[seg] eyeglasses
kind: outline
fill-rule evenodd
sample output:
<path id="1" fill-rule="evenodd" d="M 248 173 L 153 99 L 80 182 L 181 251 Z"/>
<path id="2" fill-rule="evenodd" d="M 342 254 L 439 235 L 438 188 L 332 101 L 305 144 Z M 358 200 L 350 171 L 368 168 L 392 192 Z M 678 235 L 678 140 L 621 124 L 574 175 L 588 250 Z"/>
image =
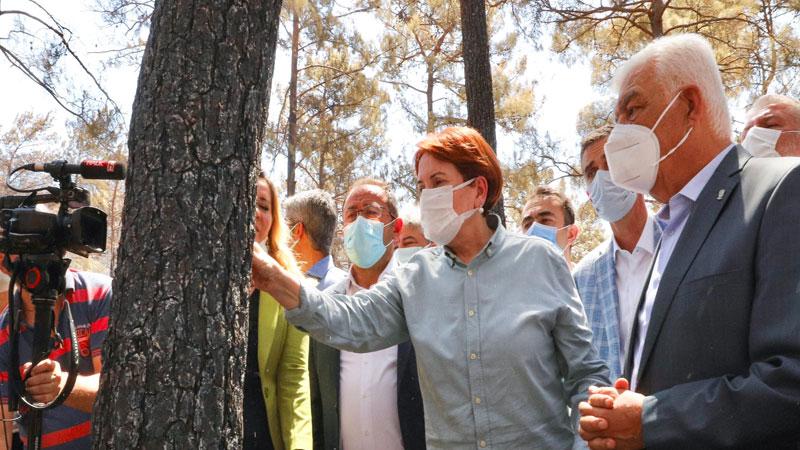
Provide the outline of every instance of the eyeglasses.
<path id="1" fill-rule="evenodd" d="M 377 203 L 370 203 L 359 209 L 354 207 L 347 208 L 344 213 L 344 218 L 347 223 L 352 222 L 356 220 L 359 215 L 369 220 L 380 220 L 383 216 L 383 214 L 386 209 L 381 205 Z"/>

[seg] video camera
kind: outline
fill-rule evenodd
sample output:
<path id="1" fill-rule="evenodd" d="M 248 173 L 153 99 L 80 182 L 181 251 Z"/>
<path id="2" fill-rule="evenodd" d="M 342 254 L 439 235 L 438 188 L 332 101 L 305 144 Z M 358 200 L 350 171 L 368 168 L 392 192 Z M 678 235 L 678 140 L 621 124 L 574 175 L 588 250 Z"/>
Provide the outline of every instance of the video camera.
<path id="1" fill-rule="evenodd" d="M 51 163 L 39 164 L 29 164 L 16 168 L 9 176 L 20 170 L 47 172 L 60 184 L 59 188 L 53 187 L 24 191 L 12 189 L 30 194 L 0 197 L 0 252 L 8 254 L 41 254 L 70 252 L 83 256 L 104 251 L 106 243 L 107 215 L 102 210 L 90 206 L 89 193 L 84 189 L 77 187 L 72 180 L 71 175 L 77 174 L 89 179 L 119 180 L 125 177 L 124 165 L 111 161 L 85 161 L 79 164 L 69 164 L 64 161 L 55 161 Z M 58 215 L 35 210 L 35 204 L 59 203 Z M 40 194 L 39 190 L 48 192 Z"/>
<path id="2" fill-rule="evenodd" d="M 27 194 L 0 197 L 0 253 L 5 253 L 4 265 L 10 263 L 8 255 L 17 255 L 16 261 L 11 263 L 12 273 L 9 288 L 9 368 L 20 367 L 19 343 L 20 319 L 23 306 L 15 293 L 18 281 L 30 293 L 35 312 L 31 357 L 32 367 L 49 356 L 52 349 L 51 336 L 55 336 L 57 342 L 63 342 L 54 325 L 54 315 L 56 300 L 64 295 L 66 273 L 71 261 L 63 256 L 67 251 L 83 256 L 104 251 L 106 246 L 107 215 L 102 210 L 90 206 L 89 192 L 75 185 L 71 175 L 79 175 L 88 179 L 122 180 L 125 176 L 124 165 L 110 161 L 84 161 L 79 164 L 70 164 L 65 161 L 54 161 L 50 163 L 27 164 L 16 168 L 7 176 L 6 185 L 16 192 Z M 17 411 L 20 402 L 28 407 L 28 449 L 39 450 L 42 445 L 42 411 L 59 405 L 70 395 L 78 373 L 79 357 L 78 340 L 68 301 L 63 303 L 68 325 L 70 344 L 68 377 L 65 384 L 56 398 L 47 404 L 39 404 L 31 399 L 25 389 L 23 377 L 18 370 L 9 369 L 9 411 Z M 13 174 L 23 170 L 48 173 L 59 183 L 58 188 L 52 186 L 33 189 L 19 189 L 10 184 Z M 45 203 L 58 203 L 58 214 L 36 211 L 35 205 Z M 30 368 L 24 376 L 30 376 Z M 22 418 L 19 414 L 14 420 Z"/>

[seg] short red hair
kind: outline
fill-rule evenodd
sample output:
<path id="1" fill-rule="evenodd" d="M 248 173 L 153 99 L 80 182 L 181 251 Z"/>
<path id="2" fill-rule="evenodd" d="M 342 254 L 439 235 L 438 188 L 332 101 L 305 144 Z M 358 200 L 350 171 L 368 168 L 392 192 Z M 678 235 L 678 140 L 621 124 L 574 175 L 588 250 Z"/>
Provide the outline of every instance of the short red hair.
<path id="1" fill-rule="evenodd" d="M 495 153 L 478 131 L 469 127 L 447 127 L 439 132 L 430 134 L 417 144 L 418 149 L 415 155 L 415 173 L 417 173 L 420 159 L 423 155 L 427 154 L 441 161 L 448 162 L 454 165 L 465 181 L 480 176 L 484 177 L 487 181 L 488 187 L 487 197 L 483 207 L 487 211 L 492 208 L 500 198 L 503 181 L 502 171 Z"/>

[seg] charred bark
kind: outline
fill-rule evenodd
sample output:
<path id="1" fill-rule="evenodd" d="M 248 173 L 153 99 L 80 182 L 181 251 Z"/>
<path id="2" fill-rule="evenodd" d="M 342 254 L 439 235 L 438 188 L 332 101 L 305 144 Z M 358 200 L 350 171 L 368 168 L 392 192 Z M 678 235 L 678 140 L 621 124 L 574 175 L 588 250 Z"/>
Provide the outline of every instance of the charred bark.
<path id="1" fill-rule="evenodd" d="M 247 292 L 250 270 L 250 248 L 253 236 L 254 186 L 265 128 L 281 1 L 157 0 L 153 13 L 150 34 L 144 53 L 131 120 L 123 226 L 101 382 L 93 417 L 94 449 L 165 448 L 242 448 L 242 392 L 247 330 Z"/>

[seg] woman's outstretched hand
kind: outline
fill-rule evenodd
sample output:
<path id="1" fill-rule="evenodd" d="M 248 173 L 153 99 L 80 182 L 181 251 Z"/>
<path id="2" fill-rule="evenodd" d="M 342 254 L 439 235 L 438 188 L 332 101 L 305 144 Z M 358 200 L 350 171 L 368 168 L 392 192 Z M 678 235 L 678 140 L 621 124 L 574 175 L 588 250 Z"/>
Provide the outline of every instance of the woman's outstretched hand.
<path id="1" fill-rule="evenodd" d="M 276 260 L 272 258 L 264 248 L 258 244 L 254 244 L 253 246 L 251 283 L 255 288 L 270 294 L 282 305 L 287 309 L 293 309 L 300 305 L 299 293 L 300 295 L 300 280 L 296 280 L 288 272 L 284 270 Z"/>

